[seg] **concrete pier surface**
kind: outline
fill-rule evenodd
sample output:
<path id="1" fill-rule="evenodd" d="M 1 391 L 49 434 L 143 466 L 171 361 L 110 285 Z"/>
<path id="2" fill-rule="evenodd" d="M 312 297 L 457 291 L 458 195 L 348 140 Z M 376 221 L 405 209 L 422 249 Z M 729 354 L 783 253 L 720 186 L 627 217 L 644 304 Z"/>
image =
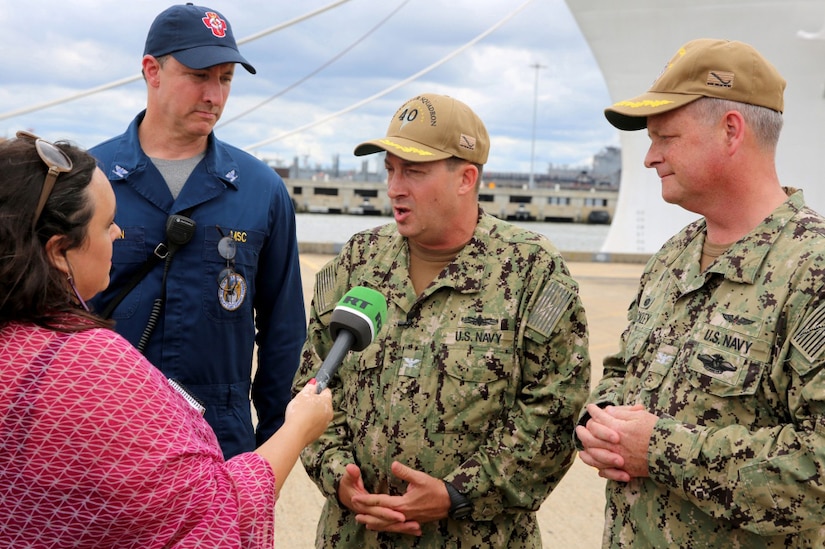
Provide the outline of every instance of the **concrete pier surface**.
<path id="1" fill-rule="evenodd" d="M 589 324 L 590 352 L 592 363 L 592 383 L 602 376 L 602 358 L 618 349 L 619 336 L 626 326 L 626 311 L 636 291 L 638 281 L 644 267 L 644 263 L 601 263 L 568 261 L 568 266 L 574 278 L 578 281 Z M 596 549 L 601 547 L 604 503 L 604 482 L 595 471 L 577 459 L 561 482 L 540 508 L 538 518 L 544 548 L 574 547 L 578 549 Z M 309 549 L 313 547 L 317 522 L 324 500 L 320 493 L 307 476 L 299 461 L 287 480 L 276 505 L 276 548 Z M 301 263 L 305 300 L 308 308 L 311 300 L 315 273 L 333 256 L 324 254 L 301 253 Z"/>

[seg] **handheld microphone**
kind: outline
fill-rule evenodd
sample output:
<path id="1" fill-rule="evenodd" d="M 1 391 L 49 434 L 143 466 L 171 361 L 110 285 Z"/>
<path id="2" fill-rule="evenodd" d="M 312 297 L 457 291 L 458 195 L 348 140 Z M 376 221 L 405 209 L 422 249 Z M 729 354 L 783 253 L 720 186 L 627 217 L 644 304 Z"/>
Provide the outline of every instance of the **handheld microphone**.
<path id="1" fill-rule="evenodd" d="M 386 300 L 381 293 L 366 287 L 358 286 L 349 290 L 337 304 L 332 313 L 329 329 L 334 341 L 333 345 L 315 377 L 318 394 L 326 387 L 349 350 L 360 351 L 367 347 L 373 340 L 385 321 L 387 312 Z"/>

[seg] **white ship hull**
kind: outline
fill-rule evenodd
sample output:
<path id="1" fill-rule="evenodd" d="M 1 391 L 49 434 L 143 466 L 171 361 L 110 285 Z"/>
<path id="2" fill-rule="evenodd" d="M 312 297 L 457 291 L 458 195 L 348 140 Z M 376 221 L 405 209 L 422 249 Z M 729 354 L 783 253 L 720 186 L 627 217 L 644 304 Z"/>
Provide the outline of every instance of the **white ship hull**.
<path id="1" fill-rule="evenodd" d="M 690 2 L 666 0 L 566 0 L 603 73 L 611 99 L 617 101 L 637 95 L 646 90 L 679 46 L 695 38 L 718 38 L 738 40 L 751 44 L 773 63 L 788 82 L 785 94 L 784 126 L 777 154 L 777 168 L 782 185 L 803 188 L 808 205 L 825 214 L 825 29 L 825 1 L 694 0 Z M 697 216 L 663 201 L 655 171 L 644 168 L 643 161 L 649 142 L 645 131 L 620 132 L 623 173 L 615 217 L 602 249 L 604 253 L 653 253 L 673 234 Z"/>

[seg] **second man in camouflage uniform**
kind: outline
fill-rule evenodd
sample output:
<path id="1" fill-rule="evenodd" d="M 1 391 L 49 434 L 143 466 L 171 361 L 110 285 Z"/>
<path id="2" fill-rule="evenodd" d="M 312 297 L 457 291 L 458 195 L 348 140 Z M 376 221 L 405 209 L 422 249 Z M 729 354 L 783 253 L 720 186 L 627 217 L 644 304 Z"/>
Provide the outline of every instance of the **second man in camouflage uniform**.
<path id="1" fill-rule="evenodd" d="M 649 260 L 629 314 L 619 353 L 605 360 L 604 376 L 595 389 L 577 434 L 585 450 L 579 455 L 608 479 L 604 547 L 735 548 L 824 547 L 825 520 L 825 219 L 805 206 L 801 191 L 780 186 L 773 160 L 782 123 L 784 79 L 754 48 L 741 42 L 701 39 L 684 44 L 646 95 L 613 105 L 605 112 L 610 123 L 623 130 L 647 129 L 651 143 L 644 163 L 661 177 L 663 199 L 704 216 L 673 237 Z"/>

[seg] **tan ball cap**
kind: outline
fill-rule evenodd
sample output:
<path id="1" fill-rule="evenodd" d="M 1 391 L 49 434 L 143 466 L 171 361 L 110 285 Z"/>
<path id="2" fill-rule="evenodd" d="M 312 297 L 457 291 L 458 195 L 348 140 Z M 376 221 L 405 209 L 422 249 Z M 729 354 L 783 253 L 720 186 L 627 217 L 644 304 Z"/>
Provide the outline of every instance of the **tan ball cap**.
<path id="1" fill-rule="evenodd" d="M 605 116 L 612 125 L 621 130 L 638 130 L 646 128 L 648 116 L 661 114 L 681 107 L 702 97 L 714 97 L 768 108 L 781 113 L 784 109 L 783 96 L 786 82 L 774 67 L 753 47 L 742 42 L 711 39 L 698 39 L 689 42 L 680 48 L 667 64 L 664 70 L 646 93 L 632 99 L 618 102 L 605 110 Z"/>
<path id="2" fill-rule="evenodd" d="M 386 151 L 410 162 L 431 162 L 455 156 L 473 163 L 482 165 L 486 163 L 488 157 L 490 141 L 486 128 L 477 115 L 465 104 L 448 96 L 433 94 L 421 94 L 407 101 L 397 110 L 390 123 L 386 137 L 364 142 L 355 147 L 354 154 L 360 156 Z"/>

